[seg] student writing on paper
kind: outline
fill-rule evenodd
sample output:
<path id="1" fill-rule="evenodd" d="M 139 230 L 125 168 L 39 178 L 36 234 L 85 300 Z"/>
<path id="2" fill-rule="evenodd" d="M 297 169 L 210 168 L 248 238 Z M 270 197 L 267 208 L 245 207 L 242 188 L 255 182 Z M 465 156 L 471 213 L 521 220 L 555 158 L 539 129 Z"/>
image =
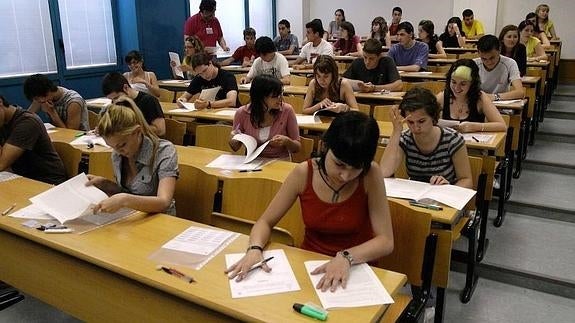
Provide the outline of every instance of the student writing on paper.
<path id="1" fill-rule="evenodd" d="M 50 123 L 57 127 L 73 129 L 84 131 L 89 131 L 88 112 L 85 100 L 75 91 L 56 85 L 44 75 L 40 74 L 36 74 L 28 77 L 24 82 L 23 88 L 26 98 L 32 102 L 28 109 L 32 113 L 44 113 L 48 118 Z"/>
<path id="2" fill-rule="evenodd" d="M 252 229 L 246 254 L 241 260 L 226 270 L 230 277 L 240 281 L 245 278 L 251 266 L 263 260 L 262 251 L 269 239 L 271 230 L 281 219 L 299 196 L 305 228 L 305 235 L 301 248 L 325 254 L 333 257 L 330 261 L 314 270 L 312 274 L 323 275 L 316 288 L 334 291 L 341 286 L 345 288 L 352 265 L 373 261 L 393 251 L 393 233 L 383 179 L 378 166 L 373 160 L 379 135 L 379 128 L 374 119 L 356 110 L 339 115 L 332 123 L 324 135 L 321 156 L 299 164 L 289 175 L 272 201 Z M 262 268 L 267 271 L 272 269 L 265 264 Z"/>
<path id="3" fill-rule="evenodd" d="M 460 132 L 464 133 L 469 132 L 479 132 L 484 131 L 491 132 L 506 131 L 506 125 L 500 113 L 491 100 L 488 94 L 482 91 L 480 87 L 481 83 L 479 73 L 479 69 L 472 59 L 460 59 L 453 64 L 447 74 L 445 90 L 436 95 L 437 100 L 442 111 L 440 117 L 444 120 L 455 120 L 460 122 L 454 128 Z"/>
<path id="4" fill-rule="evenodd" d="M 10 104 L 4 97 L 0 95 L 0 171 L 10 170 L 19 175 L 51 184 L 60 184 L 66 180 L 66 172 L 62 161 L 53 146 L 51 140 L 43 123 L 37 116 L 30 112 Z"/>
<path id="5" fill-rule="evenodd" d="M 211 56 L 205 53 L 198 53 L 193 56 L 191 62 L 193 68 L 196 76 L 192 80 L 186 91 L 177 101 L 189 102 L 195 94 L 199 94 L 204 89 L 208 89 L 217 87 L 221 87 L 216 96 L 214 101 L 210 101 L 201 99 L 196 99 L 193 101 L 196 109 L 235 107 L 239 106 L 237 82 L 233 74 L 220 68 L 218 64 L 211 59 Z"/>
<path id="6" fill-rule="evenodd" d="M 139 109 L 131 99 L 124 96 L 116 100 L 103 114 L 96 130 L 113 149 L 112 162 L 114 170 L 115 182 L 98 176 L 88 175 L 89 181 L 87 185 L 94 185 L 111 196 L 95 206 L 94 212 L 100 211 L 113 213 L 121 208 L 128 208 L 151 213 L 165 213 L 175 215 L 175 203 L 173 199 L 178 173 L 177 154 L 174 146 L 171 142 L 158 138 L 148 125 Z"/>
<path id="7" fill-rule="evenodd" d="M 409 22 L 405 21 L 399 24 L 397 35 L 398 43 L 392 45 L 387 56 L 393 59 L 399 71 L 414 72 L 424 71 L 427 67 L 429 50 L 427 44 L 416 40 L 415 39 L 413 25 Z"/>
<path id="8" fill-rule="evenodd" d="M 139 51 L 131 50 L 125 57 L 125 61 L 128 66 L 130 71 L 123 74 L 129 82 L 131 86 L 139 91 L 147 93 L 155 96 L 160 97 L 161 92 L 158 83 L 157 78 L 154 72 L 144 70 L 144 61 L 143 57 Z"/>
<path id="9" fill-rule="evenodd" d="M 322 109 L 322 113 L 330 114 L 334 115 L 338 113 L 349 111 L 351 109 L 358 110 L 358 105 L 349 80 L 340 78 L 338 72 L 338 68 L 333 57 L 326 55 L 321 55 L 316 60 L 313 66 L 314 78 L 310 83 L 305 96 L 303 107 L 304 114 L 312 114 Z"/>
<path id="10" fill-rule="evenodd" d="M 294 110 L 289 104 L 282 102 L 282 84 L 277 78 L 267 75 L 255 76 L 250 89 L 251 103 L 239 108 L 234 117 L 232 136 L 238 133 L 243 133 L 251 136 L 256 139 L 258 146 L 270 139 L 270 142 L 262 152 L 260 156 L 264 157 L 289 159 L 290 155 L 299 151 L 301 147 L 299 139 L 299 130 Z M 231 148 L 236 152 L 241 146 L 241 142 L 231 138 L 229 143 Z"/>
<path id="11" fill-rule="evenodd" d="M 132 99 L 141 111 L 147 123 L 155 134 L 158 136 L 164 136 L 166 131 L 164 115 L 160 103 L 156 97 L 146 93 L 137 90 L 131 87 L 127 79 L 121 74 L 117 72 L 113 72 L 105 75 L 102 81 L 102 93 L 113 102 L 121 96 L 125 95 Z"/>
<path id="12" fill-rule="evenodd" d="M 472 188 L 471 168 L 468 159 L 466 147 L 463 137 L 453 129 L 437 126 L 439 115 L 439 108 L 436 98 L 430 90 L 418 87 L 408 90 L 398 108 L 393 106 L 390 113 L 393 125 L 393 132 L 380 163 L 383 177 L 391 177 L 404 160 L 410 179 L 430 183 L 435 185 L 452 184 L 467 188 Z M 403 133 L 403 125 L 406 121 L 409 129 Z"/>
<path id="13" fill-rule="evenodd" d="M 204 52 L 204 46 L 200 39 L 195 36 L 190 36 L 186 38 L 184 46 L 184 57 L 181 63 L 177 68 L 184 72 L 188 79 L 193 79 L 194 72 L 191 64 L 191 60 L 194 54 Z M 170 64 L 172 68 L 176 67 L 177 63 L 171 60 Z"/>

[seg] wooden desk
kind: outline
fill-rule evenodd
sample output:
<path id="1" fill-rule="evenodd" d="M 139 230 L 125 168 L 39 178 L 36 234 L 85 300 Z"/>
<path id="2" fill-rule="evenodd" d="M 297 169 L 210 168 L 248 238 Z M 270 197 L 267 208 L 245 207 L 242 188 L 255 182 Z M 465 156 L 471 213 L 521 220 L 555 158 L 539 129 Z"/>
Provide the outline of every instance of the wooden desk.
<path id="1" fill-rule="evenodd" d="M 446 75 L 445 73 L 433 72 L 402 72 L 399 74 L 402 81 L 415 81 L 436 80 L 444 80 L 446 79 Z"/>
<path id="2" fill-rule="evenodd" d="M 36 230 L 23 227 L 20 219 L 5 217 L 0 218 L 1 267 L 0 272 L 3 281 L 84 321 L 90 321 L 181 322 L 201 321 L 206 322 L 239 321 L 266 322 L 309 322 L 310 319 L 293 311 L 292 303 L 311 301 L 320 304 L 313 287 L 307 276 L 303 262 L 308 260 L 325 259 L 325 256 L 277 244 L 269 245 L 271 249 L 281 248 L 285 251 L 302 290 L 294 292 L 240 299 L 230 298 L 228 278 L 222 273 L 225 267 L 224 254 L 244 252 L 248 242 L 246 236 L 241 236 L 214 258 L 203 269 L 196 271 L 178 268 L 194 277 L 198 282 L 191 285 L 155 269 L 156 263 L 148 259 L 151 254 L 176 235 L 192 225 L 204 225 L 162 214 L 152 215 L 138 214 L 119 222 L 82 235 L 73 234 L 49 235 Z M 49 185 L 22 178 L 0 184 L 3 193 L 0 197 L 0 208 L 5 208 L 15 202 L 20 207 L 28 204 L 27 198 L 46 190 Z M 376 321 L 385 313 L 387 306 L 370 306 L 357 308 L 330 310 L 329 322 Z M 391 295 L 395 295 L 400 287 L 406 282 L 406 276 L 374 267 L 376 274 Z"/>

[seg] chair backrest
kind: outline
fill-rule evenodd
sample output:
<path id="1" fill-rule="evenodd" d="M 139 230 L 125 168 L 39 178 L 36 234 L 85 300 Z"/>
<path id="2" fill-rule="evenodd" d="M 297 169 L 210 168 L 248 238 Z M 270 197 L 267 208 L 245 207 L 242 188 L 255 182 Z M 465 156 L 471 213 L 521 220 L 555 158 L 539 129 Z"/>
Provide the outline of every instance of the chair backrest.
<path id="1" fill-rule="evenodd" d="M 455 53 L 446 53 L 448 59 L 457 59 L 457 54 Z"/>
<path id="2" fill-rule="evenodd" d="M 159 101 L 162 102 L 174 102 L 174 98 L 175 94 L 173 91 L 168 91 L 170 90 L 160 88 L 160 94 Z"/>
<path id="3" fill-rule="evenodd" d="M 97 126 L 99 122 L 100 118 L 99 114 L 93 111 L 89 110 L 88 111 L 88 115 L 89 125 L 90 129 L 95 129 Z"/>
<path id="4" fill-rule="evenodd" d="M 174 197 L 176 202 L 176 213 L 178 217 L 187 219 L 207 224 L 211 224 L 210 220 L 214 205 L 214 197 L 217 191 L 218 185 L 218 180 L 216 176 L 207 174 L 200 169 L 193 166 L 179 163 L 179 178 L 176 184 L 176 188 L 174 193 Z"/>
<path id="5" fill-rule="evenodd" d="M 195 145 L 201 147 L 209 148 L 218 150 L 231 152 L 232 151 L 229 145 L 230 134 L 232 130 L 232 126 L 228 125 L 221 125 L 198 125 L 196 128 L 196 140 Z"/>
<path id="6" fill-rule="evenodd" d="M 63 163 L 66 171 L 67 178 L 73 177 L 77 175 L 79 171 L 79 165 L 81 161 L 82 157 L 82 151 L 76 148 L 68 143 L 64 142 L 53 142 L 54 147 L 59 156 Z"/>
<path id="7" fill-rule="evenodd" d="M 429 66 L 428 65 L 427 70 L 431 72 L 442 73 L 447 73 L 451 67 L 451 65 L 438 65 L 436 66 Z"/>
<path id="8" fill-rule="evenodd" d="M 404 90 L 405 91 L 407 91 L 412 88 L 416 87 L 420 87 L 428 89 L 434 93 L 435 94 L 439 93 L 445 89 L 445 82 L 443 81 L 426 81 L 424 82 L 403 82 Z"/>
<path id="9" fill-rule="evenodd" d="M 300 136 L 300 140 L 301 146 L 300 150 L 296 153 L 292 154 L 291 157 L 292 162 L 294 162 L 299 163 L 309 159 L 310 158 L 314 148 L 314 141 L 313 139 Z"/>
<path id="10" fill-rule="evenodd" d="M 165 138 L 166 139 L 177 145 L 183 145 L 184 140 L 184 136 L 186 133 L 186 127 L 187 129 L 186 123 L 182 122 L 173 119 L 165 118 L 165 125 L 166 129 Z"/>
<path id="11" fill-rule="evenodd" d="M 303 86 L 307 85 L 307 78 L 308 77 L 291 74 L 290 75 L 290 85 L 299 86 Z"/>
<path id="12" fill-rule="evenodd" d="M 282 182 L 266 178 L 250 177 L 244 177 L 240 178 L 225 178 L 223 181 L 223 192 L 221 213 L 230 215 L 244 219 L 255 221 L 261 216 L 272 200 L 282 184 Z M 282 228 L 289 232 L 293 236 L 295 247 L 302 244 L 304 233 L 304 226 L 301 215 L 300 202 L 297 200 L 277 225 L 277 227 Z"/>
<path id="13" fill-rule="evenodd" d="M 91 174 L 101 176 L 113 181 L 115 181 L 115 178 L 111 158 L 112 151 L 99 151 L 90 153 L 89 158 L 89 163 L 88 172 Z"/>
<path id="14" fill-rule="evenodd" d="M 211 218 L 211 225 L 231 231 L 238 232 L 244 234 L 249 235 L 253 226 L 256 221 L 241 218 L 224 214 L 217 212 L 213 212 Z M 290 233 L 286 230 L 278 227 L 274 227 L 271 232 L 270 241 L 285 244 L 283 245 L 294 246 L 294 239 Z"/>
<path id="15" fill-rule="evenodd" d="M 379 105 L 374 107 L 373 118 L 378 121 L 392 122 L 390 114 L 391 108 L 395 105 Z"/>
<path id="16" fill-rule="evenodd" d="M 247 74 L 246 73 L 242 73 L 240 74 L 234 74 L 235 80 L 236 78 L 236 83 L 239 84 L 240 84 L 241 79 L 247 76 Z"/>
<path id="17" fill-rule="evenodd" d="M 478 58 L 479 56 L 478 52 L 467 52 L 458 55 L 458 59 L 471 59 Z"/>
<path id="18" fill-rule="evenodd" d="M 245 92 L 239 92 L 238 94 L 238 98 L 241 105 L 247 105 L 251 100 L 249 93 Z"/>
<path id="19" fill-rule="evenodd" d="M 358 107 L 359 111 L 368 115 L 371 116 L 371 106 L 368 104 L 366 104 L 358 103 Z"/>
<path id="20" fill-rule="evenodd" d="M 339 74 L 343 74 L 347 69 L 348 67 L 348 63 L 344 62 L 336 62 L 338 69 Z"/>
<path id="21" fill-rule="evenodd" d="M 288 95 L 283 97 L 283 101 L 286 103 L 290 104 L 294 110 L 295 114 L 303 114 L 303 110 L 304 98 L 303 96 L 292 95 Z"/>

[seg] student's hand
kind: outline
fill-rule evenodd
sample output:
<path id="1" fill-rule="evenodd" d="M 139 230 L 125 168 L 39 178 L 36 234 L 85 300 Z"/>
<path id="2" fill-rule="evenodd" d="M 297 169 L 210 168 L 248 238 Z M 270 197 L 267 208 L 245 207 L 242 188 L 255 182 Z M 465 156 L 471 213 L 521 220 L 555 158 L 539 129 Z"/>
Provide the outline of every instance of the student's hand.
<path id="1" fill-rule="evenodd" d="M 181 108 L 185 108 L 184 107 L 183 103 L 187 103 L 187 99 L 186 99 L 182 97 L 181 97 L 176 100 L 176 102 L 177 106 Z"/>
<path id="2" fill-rule="evenodd" d="M 125 199 L 128 194 L 124 193 L 118 193 L 102 201 L 96 205 L 93 209 L 94 214 L 100 212 L 113 213 L 117 211 L 121 208 L 124 207 L 124 203 Z"/>
<path id="3" fill-rule="evenodd" d="M 176 67 L 176 65 L 177 65 L 175 61 L 170 61 L 171 68 L 172 67 Z"/>
<path id="4" fill-rule="evenodd" d="M 456 35 L 459 34 L 460 34 L 459 28 L 457 24 L 458 23 L 452 23 L 452 26 L 454 31 Z"/>
<path id="5" fill-rule="evenodd" d="M 311 272 L 312 275 L 321 274 L 323 273 L 324 275 L 315 287 L 323 292 L 327 291 L 328 289 L 332 292 L 335 292 L 339 285 L 340 286 L 345 289 L 348 281 L 350 268 L 351 268 L 350 264 L 347 259 L 341 256 L 337 255 L 328 262 L 319 267 L 315 269 Z"/>
<path id="6" fill-rule="evenodd" d="M 306 65 L 304 64 L 295 64 L 297 65 L 293 65 L 292 68 L 296 70 L 301 70 L 306 69 Z"/>
<path id="7" fill-rule="evenodd" d="M 396 105 L 390 109 L 390 113 L 391 121 L 393 125 L 393 131 L 401 133 L 403 130 L 403 125 L 405 121 L 409 116 L 405 118 L 402 117 L 398 106 Z"/>
<path id="8" fill-rule="evenodd" d="M 350 108 L 347 104 L 341 103 L 335 103 L 330 106 L 324 109 L 337 113 L 341 113 L 346 112 L 350 110 Z"/>
<path id="9" fill-rule="evenodd" d="M 372 83 L 370 82 L 365 83 L 363 82 L 359 82 L 358 85 L 360 92 L 367 93 L 372 92 L 374 91 L 374 87 Z"/>
<path id="10" fill-rule="evenodd" d="M 432 176 L 431 176 L 430 180 L 430 184 L 435 185 L 446 185 L 450 183 L 442 176 L 436 175 Z"/>
<path id="11" fill-rule="evenodd" d="M 247 82 L 247 78 L 246 77 L 242 77 L 240 80 L 240 84 L 246 84 Z"/>
<path id="12" fill-rule="evenodd" d="M 465 121 L 460 123 L 456 126 L 456 129 L 461 133 L 476 132 L 481 130 L 476 128 L 476 123 L 473 123 Z"/>
<path id="13" fill-rule="evenodd" d="M 48 114 L 56 113 L 54 106 L 52 101 L 47 100 L 46 102 L 40 103 L 40 106 L 41 110 Z"/>
<path id="14" fill-rule="evenodd" d="M 330 107 L 334 105 L 334 103 L 328 98 L 326 98 L 324 99 L 318 103 L 318 110 L 322 110 L 327 109 Z"/>
<path id="15" fill-rule="evenodd" d="M 291 140 L 290 138 L 284 135 L 275 135 L 270 141 L 269 145 L 273 147 L 283 147 L 287 146 L 288 142 L 292 141 Z"/>
<path id="16" fill-rule="evenodd" d="M 224 273 L 227 274 L 229 279 L 233 279 L 235 278 L 237 282 L 241 281 L 246 278 L 249 271 L 254 265 L 264 260 L 262 252 L 256 249 L 252 249 L 247 252 L 239 261 L 225 270 Z M 266 263 L 262 265 L 261 269 L 266 272 L 270 272 L 271 268 Z"/>
<path id="17" fill-rule="evenodd" d="M 225 52 L 229 52 L 230 50 L 230 48 L 226 46 L 227 47 L 222 47 L 222 48 Z"/>
<path id="18" fill-rule="evenodd" d="M 208 106 L 208 101 L 206 101 L 201 99 L 197 99 L 194 103 L 196 109 L 206 109 Z"/>
<path id="19" fill-rule="evenodd" d="M 85 186 L 94 186 L 100 189 L 101 190 L 105 183 L 109 181 L 109 180 L 104 177 L 100 176 L 93 175 L 87 174 L 88 182 L 86 182 Z"/>

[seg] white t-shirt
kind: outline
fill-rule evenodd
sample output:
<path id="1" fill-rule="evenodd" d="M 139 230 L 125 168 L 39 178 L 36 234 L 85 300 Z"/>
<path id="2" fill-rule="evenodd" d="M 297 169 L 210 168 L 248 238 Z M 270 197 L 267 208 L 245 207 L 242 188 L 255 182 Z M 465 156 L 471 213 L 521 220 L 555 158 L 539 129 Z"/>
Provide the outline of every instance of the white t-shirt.
<path id="1" fill-rule="evenodd" d="M 490 71 L 486 70 L 480 58 L 475 58 L 474 61 L 479 68 L 479 73 L 481 81 L 481 89 L 487 93 L 501 93 L 508 92 L 511 84 L 514 80 L 521 79 L 520 73 L 517 64 L 514 59 L 501 55 L 500 56 L 500 60 L 494 69 Z"/>
<path id="2" fill-rule="evenodd" d="M 321 55 L 325 55 L 334 56 L 333 50 L 333 46 L 328 42 L 326 40 L 322 39 L 320 43 L 317 47 L 314 47 L 312 42 L 309 42 L 302 47 L 299 57 L 306 59 L 306 62 L 310 63 L 314 63 L 317 56 Z"/>
<path id="3" fill-rule="evenodd" d="M 276 52 L 274 58 L 269 62 L 264 61 L 260 56 L 254 62 L 249 71 L 247 75 L 248 78 L 252 79 L 259 75 L 271 75 L 281 80 L 281 78 L 285 76 L 290 74 L 288 62 L 286 58 L 281 54 Z"/>

